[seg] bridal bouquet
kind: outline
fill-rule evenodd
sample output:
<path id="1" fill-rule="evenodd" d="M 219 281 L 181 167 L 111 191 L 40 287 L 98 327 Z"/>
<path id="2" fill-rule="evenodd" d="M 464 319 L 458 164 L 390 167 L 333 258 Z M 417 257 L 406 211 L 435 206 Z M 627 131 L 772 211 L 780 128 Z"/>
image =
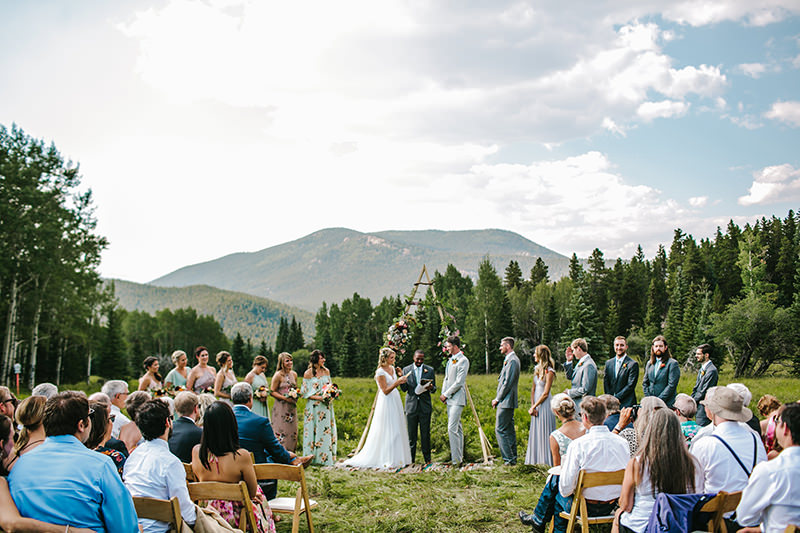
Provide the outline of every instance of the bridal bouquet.
<path id="1" fill-rule="evenodd" d="M 336 399 L 341 395 L 341 391 L 338 386 L 334 383 L 328 383 L 323 386 L 321 395 L 323 402 L 328 403 Z"/>
<path id="2" fill-rule="evenodd" d="M 265 386 L 260 386 L 255 392 L 255 397 L 262 402 L 266 403 L 269 396 L 271 392 L 269 388 Z"/>

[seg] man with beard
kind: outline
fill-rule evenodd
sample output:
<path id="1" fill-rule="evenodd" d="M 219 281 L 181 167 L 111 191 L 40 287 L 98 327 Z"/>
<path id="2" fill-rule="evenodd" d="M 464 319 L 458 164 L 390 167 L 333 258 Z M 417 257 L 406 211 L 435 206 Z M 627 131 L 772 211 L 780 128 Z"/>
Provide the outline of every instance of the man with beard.
<path id="1" fill-rule="evenodd" d="M 696 421 L 701 426 L 705 426 L 711 423 L 710 418 L 706 415 L 704 405 L 700 402 L 705 399 L 706 394 L 709 389 L 716 386 L 718 381 L 718 370 L 710 359 L 711 348 L 709 344 L 701 344 L 696 350 L 696 357 L 701 366 L 697 376 L 696 383 L 692 391 L 691 397 L 695 400 L 697 406 Z"/>
<path id="2" fill-rule="evenodd" d="M 670 409 L 673 407 L 680 378 L 680 370 L 678 362 L 672 357 L 665 338 L 662 334 L 653 339 L 650 358 L 646 366 L 643 382 L 644 396 L 656 396 L 665 402 Z"/>
<path id="3" fill-rule="evenodd" d="M 125 484 L 133 497 L 148 497 L 168 500 L 175 496 L 179 500 L 182 518 L 191 526 L 196 520 L 195 507 L 188 493 L 185 470 L 179 458 L 172 454 L 169 449 L 168 441 L 172 428 L 172 418 L 167 404 L 159 399 L 153 399 L 144 403 L 137 411 L 135 421 L 145 441 L 134 449 L 125 464 L 123 476 Z M 170 528 L 168 523 L 147 519 L 138 519 L 145 533 L 165 533 Z"/>

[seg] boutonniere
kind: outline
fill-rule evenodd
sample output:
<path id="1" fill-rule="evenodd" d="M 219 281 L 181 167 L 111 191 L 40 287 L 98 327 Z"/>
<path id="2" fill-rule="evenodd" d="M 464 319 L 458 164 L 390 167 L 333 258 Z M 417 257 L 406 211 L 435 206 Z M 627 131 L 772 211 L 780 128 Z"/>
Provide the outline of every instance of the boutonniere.
<path id="1" fill-rule="evenodd" d="M 582 361 L 578 363 L 576 367 L 576 368 L 580 368 L 578 367 L 582 366 L 583 362 Z"/>
<path id="2" fill-rule="evenodd" d="M 504 361 L 503 366 L 505 366 L 508 362 L 509 361 Z"/>
<path id="3" fill-rule="evenodd" d="M 706 370 L 701 370 L 701 376 L 704 376 L 706 372 L 704 371 Z"/>
<path id="4" fill-rule="evenodd" d="M 622 369 L 628 368 L 626 367 L 628 366 L 627 363 L 624 363 L 622 367 Z"/>
<path id="5" fill-rule="evenodd" d="M 659 368 L 664 368 L 666 366 L 665 363 L 661 362 L 663 363 L 661 363 Z"/>
<path id="6" fill-rule="evenodd" d="M 452 364 L 456 364 L 457 362 L 457 358 L 452 358 L 451 361 Z"/>

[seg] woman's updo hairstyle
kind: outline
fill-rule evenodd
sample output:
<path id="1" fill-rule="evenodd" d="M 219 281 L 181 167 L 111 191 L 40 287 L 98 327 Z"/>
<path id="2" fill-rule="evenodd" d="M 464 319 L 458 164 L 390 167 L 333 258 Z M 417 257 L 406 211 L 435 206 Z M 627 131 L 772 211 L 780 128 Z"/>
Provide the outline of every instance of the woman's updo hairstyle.
<path id="1" fill-rule="evenodd" d="M 557 415 L 567 420 L 574 419 L 576 410 L 575 402 L 565 393 L 559 393 L 554 396 L 551 401 L 551 410 Z"/>
<path id="2" fill-rule="evenodd" d="M 181 356 L 185 356 L 188 354 L 182 350 L 175 350 L 171 355 L 171 360 L 176 367 Z"/>
<path id="3" fill-rule="evenodd" d="M 378 366 L 379 368 L 387 363 L 389 356 L 393 354 L 396 356 L 396 352 L 390 348 L 386 347 L 380 348 L 379 355 Z"/>

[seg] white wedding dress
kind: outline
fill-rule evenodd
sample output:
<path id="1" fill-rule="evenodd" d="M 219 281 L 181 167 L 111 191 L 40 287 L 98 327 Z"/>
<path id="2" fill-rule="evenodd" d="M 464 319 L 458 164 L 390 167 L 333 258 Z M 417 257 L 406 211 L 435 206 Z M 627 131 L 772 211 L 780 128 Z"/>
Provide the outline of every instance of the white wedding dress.
<path id="1" fill-rule="evenodd" d="M 344 462 L 345 465 L 367 468 L 398 468 L 411 463 L 411 456 L 408 438 L 407 424 L 400 394 L 397 388 L 393 389 L 387 396 L 378 386 L 376 405 L 371 424 L 364 446 L 359 453 Z M 375 373 L 376 384 L 378 376 L 384 376 L 388 387 L 396 381 L 393 368 L 391 374 L 379 368 Z"/>

